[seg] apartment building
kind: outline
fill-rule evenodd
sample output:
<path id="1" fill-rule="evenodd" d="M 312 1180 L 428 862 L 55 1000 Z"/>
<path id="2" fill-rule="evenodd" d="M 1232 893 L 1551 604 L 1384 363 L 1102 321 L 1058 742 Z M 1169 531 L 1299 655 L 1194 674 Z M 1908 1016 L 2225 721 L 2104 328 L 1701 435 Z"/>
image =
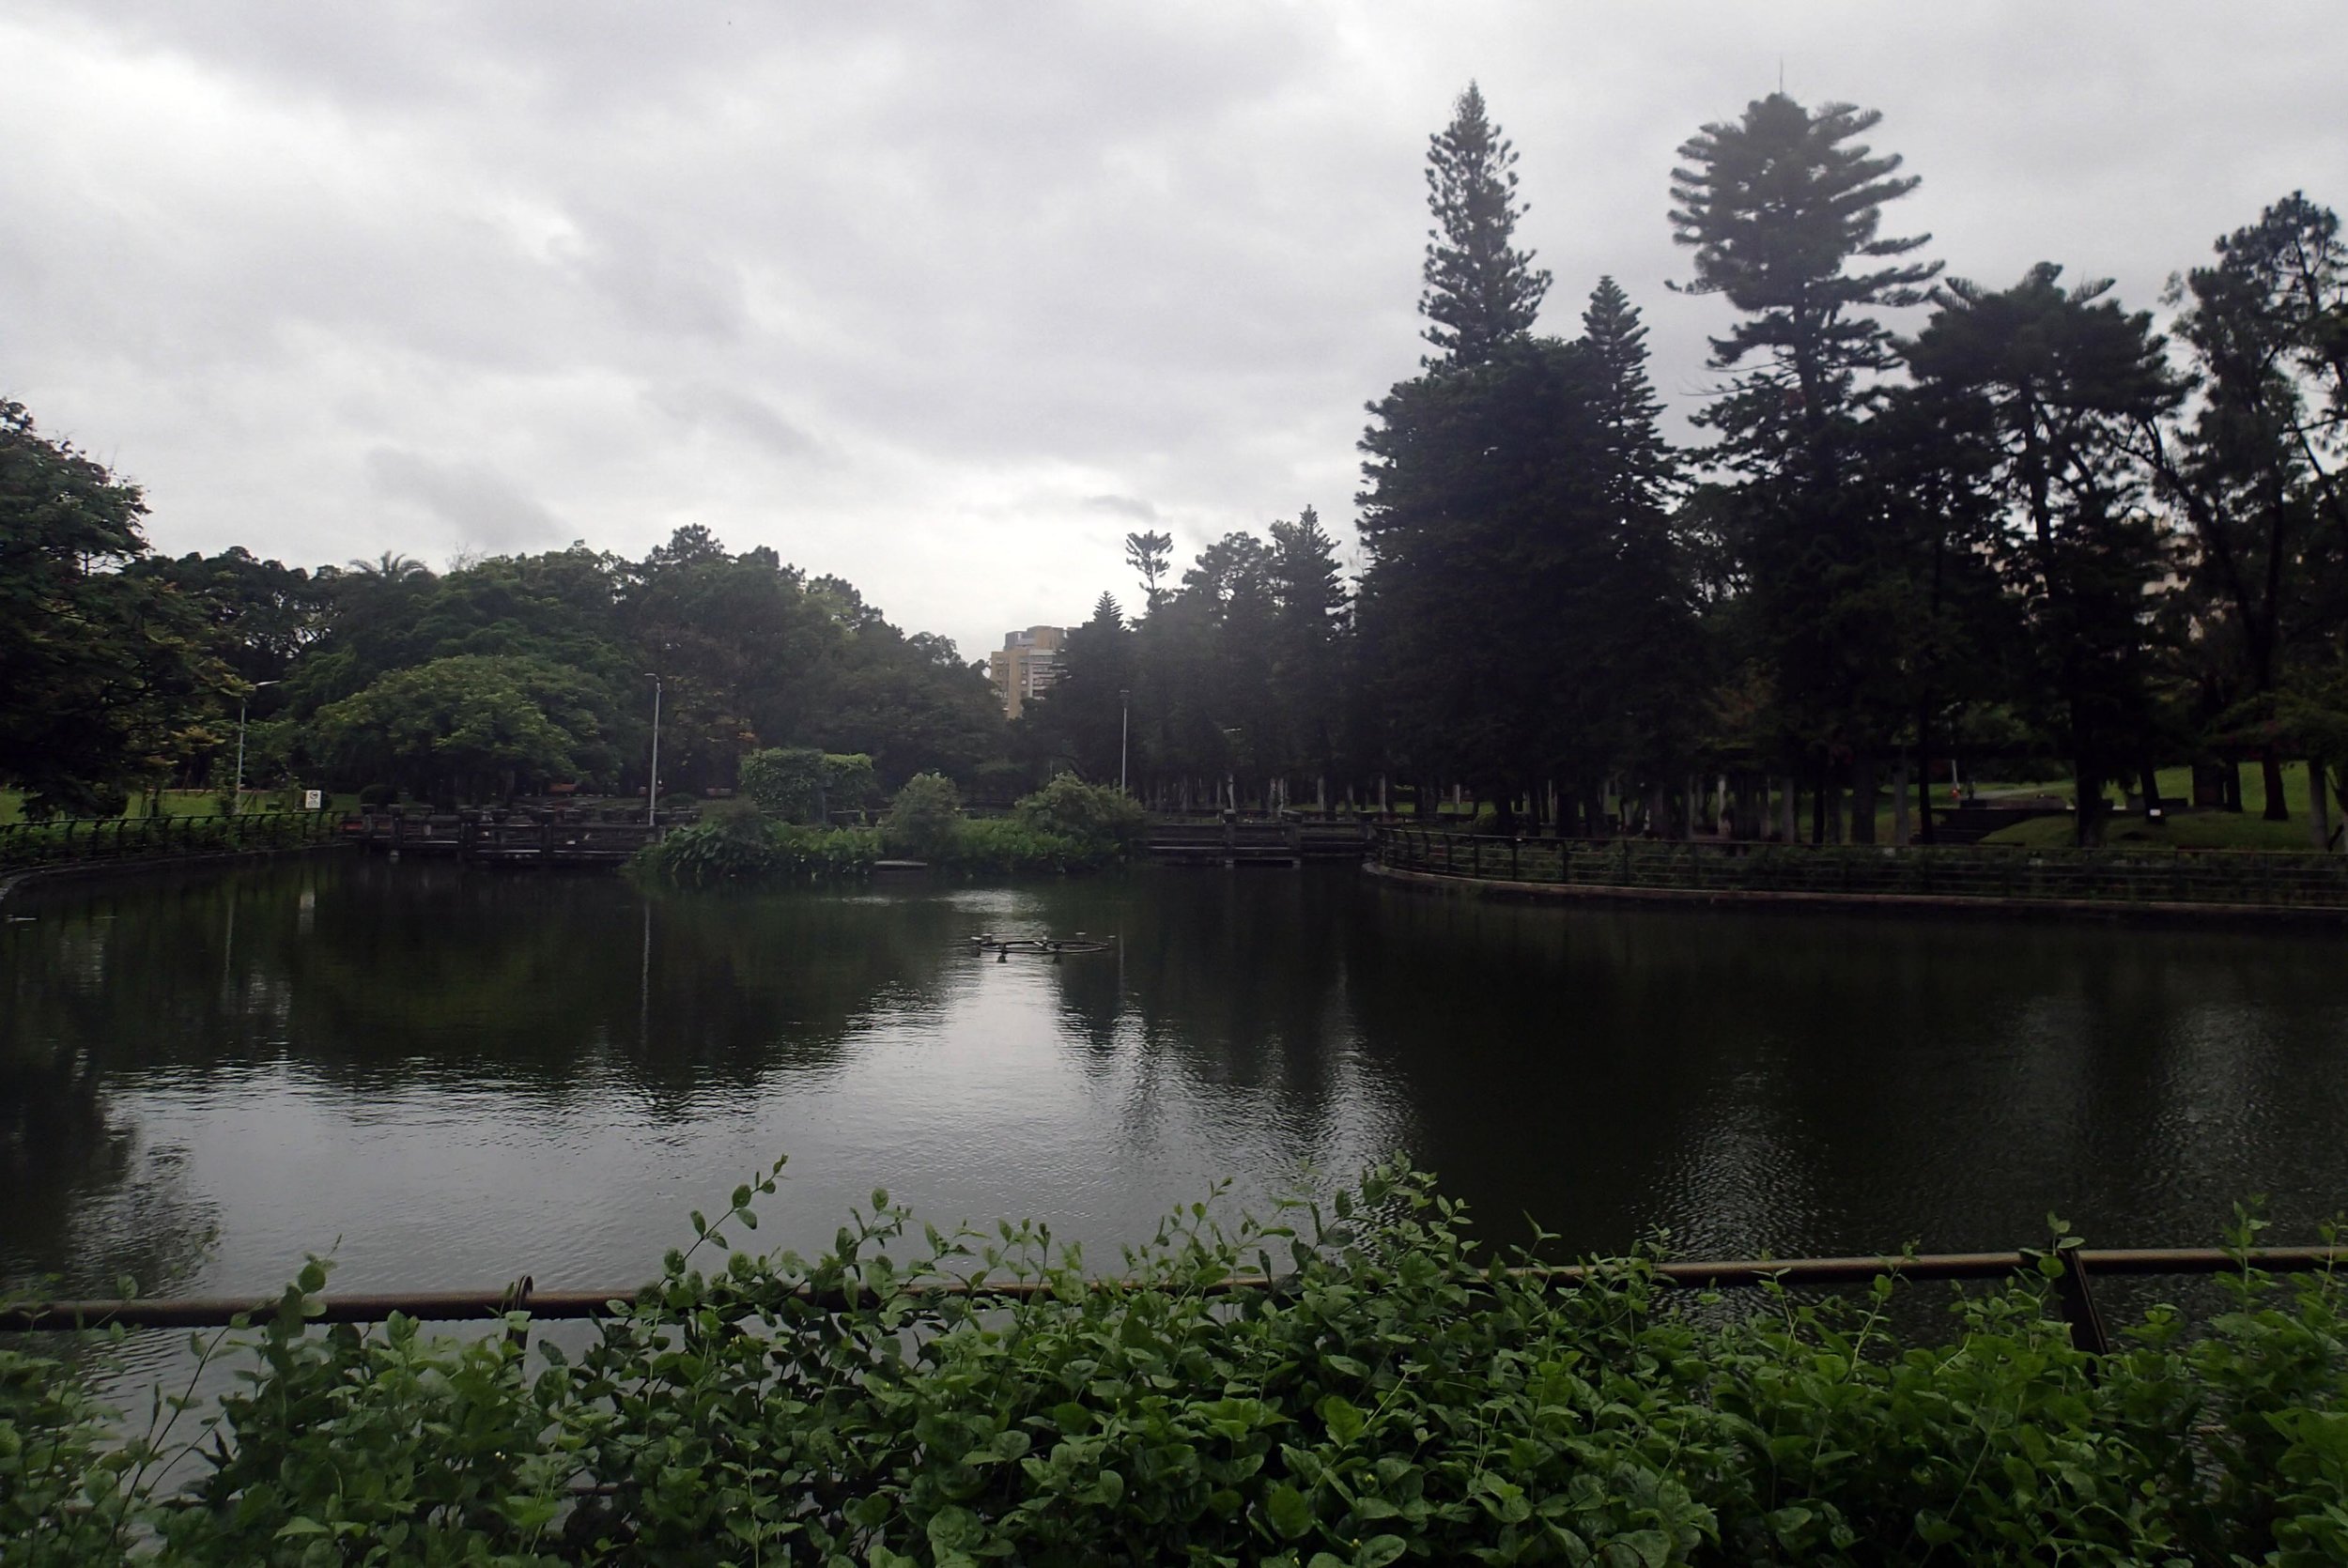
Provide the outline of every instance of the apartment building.
<path id="1" fill-rule="evenodd" d="M 988 672 L 1009 718 L 1018 718 L 1026 700 L 1047 689 L 1058 676 L 1060 653 L 1066 633 L 1063 627 L 1039 625 L 1007 633 L 1001 649 L 989 653 Z"/>

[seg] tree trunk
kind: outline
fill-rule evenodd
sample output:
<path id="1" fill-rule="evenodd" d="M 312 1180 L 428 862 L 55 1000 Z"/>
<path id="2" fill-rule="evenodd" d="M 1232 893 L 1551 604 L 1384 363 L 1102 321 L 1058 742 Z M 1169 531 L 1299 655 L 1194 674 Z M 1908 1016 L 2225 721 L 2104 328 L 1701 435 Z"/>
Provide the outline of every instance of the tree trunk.
<path id="1" fill-rule="evenodd" d="M 1821 794 L 1824 810 L 1826 835 L 1820 842 L 1838 843 L 1846 842 L 1845 810 L 1845 793 L 1841 785 L 1833 781 L 1830 773 L 1824 781 Z"/>
<path id="2" fill-rule="evenodd" d="M 1934 826 L 1931 797 L 1933 762 L 1931 746 L 1931 708 L 1929 699 L 1919 703 L 1917 714 L 1918 743 L 1916 789 L 1917 841 L 1930 845 L 1938 840 Z"/>
<path id="3" fill-rule="evenodd" d="M 2316 849 L 2322 851 L 2329 849 L 2330 825 L 2327 807 L 2325 767 L 2320 760 L 2309 759 L 2306 764 L 2309 776 L 2310 803 L 2309 821 L 2311 838 Z"/>
<path id="4" fill-rule="evenodd" d="M 2099 771 L 2075 763 L 2075 847 L 2093 847 L 2103 843 L 2103 824 L 2106 813 L 2104 795 L 2105 780 Z"/>
<path id="5" fill-rule="evenodd" d="M 1893 807 L 1892 840 L 1894 845 L 1905 847 L 1912 842 L 1908 788 L 1910 766 L 1908 760 L 1904 755 L 1894 768 L 1892 791 Z"/>
<path id="6" fill-rule="evenodd" d="M 1877 797 L 1876 762 L 1871 752 L 1861 750 L 1853 755 L 1849 840 L 1854 843 L 1872 844 L 1877 841 Z"/>
<path id="7" fill-rule="evenodd" d="M 2282 822 L 2291 820 L 2285 794 L 2283 766 L 2279 751 L 2270 745 L 2263 749 L 2260 758 L 2265 799 L 2263 821 Z"/>
<path id="8" fill-rule="evenodd" d="M 1822 753 L 1817 773 L 1817 781 L 1814 789 L 1812 803 L 1811 842 L 1819 846 L 1828 842 L 1828 807 L 1830 762 Z"/>
<path id="9" fill-rule="evenodd" d="M 2244 807 L 2241 786 L 2241 763 L 2238 758 L 2228 759 L 2224 766 L 2222 808 L 2234 813 L 2242 813 Z"/>
<path id="10" fill-rule="evenodd" d="M 1798 787 L 1795 775 L 1789 773 L 1783 780 L 1778 810 L 1780 841 L 1788 845 L 1796 841 L 1799 818 Z"/>

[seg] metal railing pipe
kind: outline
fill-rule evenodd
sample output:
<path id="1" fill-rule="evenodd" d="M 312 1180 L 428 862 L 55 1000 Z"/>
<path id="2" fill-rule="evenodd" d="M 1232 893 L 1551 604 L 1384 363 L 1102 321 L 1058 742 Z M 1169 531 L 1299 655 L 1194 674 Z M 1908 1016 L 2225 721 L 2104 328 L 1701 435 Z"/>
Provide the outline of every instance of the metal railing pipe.
<path id="1" fill-rule="evenodd" d="M 2016 1251 L 1782 1259 L 1664 1261 L 1648 1266 L 1654 1274 L 1679 1286 L 1702 1289 L 1753 1288 L 1772 1282 L 1794 1287 L 1864 1284 L 1882 1275 L 1908 1281 L 1995 1281 L 2036 1267 L 2045 1251 Z M 378 1323 L 394 1314 L 431 1322 L 493 1318 L 519 1310 L 536 1320 L 577 1320 L 626 1310 L 640 1291 L 537 1291 L 527 1277 L 500 1290 L 336 1294 L 310 1299 L 304 1320 L 324 1323 Z M 275 1314 L 282 1296 L 196 1299 L 62 1300 L 0 1306 L 0 1332 L 67 1331 L 117 1325 L 127 1330 L 225 1327 L 238 1318 L 258 1323 Z M 2309 1246 L 2246 1249 L 2067 1249 L 2056 1254 L 2087 1275 L 2193 1277 L 2256 1269 L 2270 1273 L 2326 1271 L 2348 1264 L 2348 1247 Z M 923 1283 L 913 1293 L 993 1299 L 1032 1299 L 1058 1292 L 1056 1282 L 990 1280 Z M 1569 1287 L 1618 1271 L 1619 1264 L 1519 1268 L 1506 1270 L 1513 1279 Z M 823 1311 L 849 1310 L 873 1294 L 801 1289 L 796 1296 Z M 1234 1275 L 1205 1288 L 1216 1295 L 1278 1287 L 1287 1282 L 1279 1276 Z M 1100 1289 L 1145 1290 L 1162 1287 L 1111 1277 L 1089 1283 Z"/>

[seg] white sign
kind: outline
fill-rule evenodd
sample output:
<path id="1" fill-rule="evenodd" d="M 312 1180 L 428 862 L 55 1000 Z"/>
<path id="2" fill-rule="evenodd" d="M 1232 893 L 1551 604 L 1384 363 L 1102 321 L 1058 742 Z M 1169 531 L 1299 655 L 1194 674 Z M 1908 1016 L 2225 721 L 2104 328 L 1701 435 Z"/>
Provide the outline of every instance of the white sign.
<path id="1" fill-rule="evenodd" d="M 304 793 L 304 810 L 322 810 L 324 804 L 323 792 L 318 790 L 306 790 Z"/>

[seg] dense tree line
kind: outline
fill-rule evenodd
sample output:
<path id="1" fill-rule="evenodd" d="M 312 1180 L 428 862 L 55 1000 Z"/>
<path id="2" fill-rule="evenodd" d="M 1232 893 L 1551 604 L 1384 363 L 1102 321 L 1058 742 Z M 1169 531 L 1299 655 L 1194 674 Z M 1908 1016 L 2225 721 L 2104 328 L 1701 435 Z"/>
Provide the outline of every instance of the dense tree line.
<path id="1" fill-rule="evenodd" d="M 118 810 L 130 789 L 230 785 L 239 708 L 249 713 L 246 779 L 388 787 L 426 801 L 495 799 L 560 783 L 590 791 L 641 791 L 648 776 L 654 679 L 660 677 L 662 790 L 692 792 L 734 786 L 741 759 L 762 747 L 791 746 L 870 756 L 882 788 L 933 769 L 968 779 L 1005 764 L 1006 727 L 988 682 L 942 638 L 902 632 L 841 578 L 808 576 L 764 548 L 732 554 L 703 529 L 687 528 L 637 561 L 575 546 L 565 550 L 479 561 L 437 575 L 402 555 L 311 570 L 256 559 L 242 548 L 171 559 L 150 553 L 139 527 L 144 499 L 70 446 L 41 438 L 22 407 L 0 408 L 0 582 L 8 679 L 0 684 L 0 783 L 23 790 L 32 812 Z"/>
<path id="2" fill-rule="evenodd" d="M 1361 571 L 1348 583 L 1314 515 L 1216 541 L 1171 589 L 1166 534 L 1131 536 L 1143 609 L 1129 619 L 1108 595 L 1070 639 L 1061 681 L 1021 726 L 1030 763 L 1060 759 L 1101 779 L 1125 774 L 1161 806 L 1459 792 L 1564 831 L 1686 830 L 1725 798 L 1735 831 L 1872 839 L 1886 775 L 1914 782 L 1955 758 L 2062 761 L 2077 778 L 2081 839 L 2097 837 L 2108 786 L 2156 795 L 2155 765 L 2254 759 L 2265 771 L 2268 815 L 2284 814 L 2283 762 L 2309 758 L 2348 796 L 2348 254 L 2334 213 L 2294 192 L 2217 243 L 2214 260 L 2171 284 L 2170 332 L 2049 261 L 2003 288 L 1945 276 L 1926 236 L 1888 235 L 1883 217 L 1918 181 L 1863 142 L 1877 112 L 1771 95 L 1688 139 L 1671 178 L 1670 225 L 1692 261 L 1682 293 L 1718 296 L 1733 314 L 1706 367 L 1721 379 L 1696 421 L 1711 443 L 1676 451 L 1661 431 L 1639 310 L 1613 279 L 1598 279 L 1570 339 L 1537 330 L 1552 278 L 1517 246 L 1518 158 L 1472 85 L 1430 145 L 1422 370 L 1373 404 L 1362 444 Z"/>
<path id="3" fill-rule="evenodd" d="M 1167 532 L 1129 535 L 1133 613 L 1107 592 L 1068 638 L 1059 683 L 1007 729 L 983 677 L 941 638 L 899 631 L 851 587 L 687 529 L 637 561 L 578 546 L 430 571 L 400 556 L 308 571 L 231 551 L 166 561 L 147 550 L 139 492 L 0 404 L 0 778 L 37 810 L 105 808 L 131 787 L 224 782 L 236 714 L 250 706 L 255 775 L 475 798 L 553 782 L 641 789 L 657 674 L 666 784 L 687 791 L 732 786 L 741 757 L 771 746 L 871 756 L 883 789 L 933 770 L 1005 802 L 1066 766 L 1168 807 L 1425 802 L 1454 792 L 1558 831 L 1686 831 L 1724 814 L 1737 833 L 1871 839 L 1883 792 L 1964 760 L 2062 763 L 2077 778 L 2081 838 L 2095 838 L 2109 788 L 2154 795 L 2160 764 L 2255 761 L 2279 816 L 2284 764 L 2307 759 L 2348 777 L 2348 255 L 2335 213 L 2295 192 L 2269 206 L 2169 288 L 2166 327 L 2049 260 L 2003 287 L 1946 275 L 1928 238 L 1884 226 L 1918 178 L 1866 145 L 1877 113 L 1774 94 L 1691 136 L 1669 180 L 1668 223 L 1691 260 L 1678 290 L 1721 302 L 1698 447 L 1666 438 L 1639 307 L 1610 277 L 1594 280 L 1570 337 L 1541 331 L 1552 280 L 1518 243 L 1518 156 L 1472 85 L 1429 146 L 1421 368 L 1367 407 L 1354 570 L 1314 510 L 1212 542 L 1179 576 Z"/>

